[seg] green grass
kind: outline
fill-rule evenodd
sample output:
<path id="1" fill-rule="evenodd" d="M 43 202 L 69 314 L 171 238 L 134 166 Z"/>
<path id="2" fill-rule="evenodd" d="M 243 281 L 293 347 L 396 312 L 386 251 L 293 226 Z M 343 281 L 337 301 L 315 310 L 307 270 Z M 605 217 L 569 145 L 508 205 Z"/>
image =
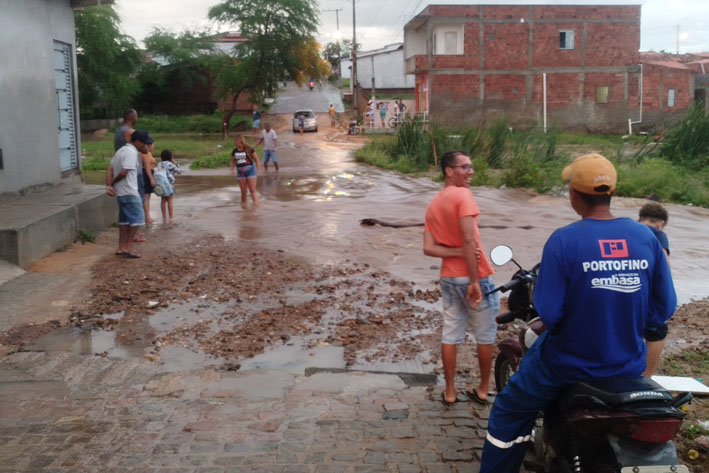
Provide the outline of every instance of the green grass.
<path id="1" fill-rule="evenodd" d="M 209 157 L 212 155 L 230 151 L 232 147 L 231 140 L 223 141 L 220 134 L 195 136 L 180 134 L 171 134 L 157 133 L 152 135 L 155 141 L 154 157 L 159 160 L 160 153 L 164 149 L 170 149 L 177 160 L 189 160 Z M 112 134 L 106 134 L 101 141 L 82 141 L 82 170 L 106 170 L 114 154 Z"/>
<path id="2" fill-rule="evenodd" d="M 564 132 L 559 132 L 557 135 L 557 144 L 562 145 L 580 145 L 602 147 L 613 147 L 628 143 L 636 144 L 643 143 L 648 138 L 637 135 L 632 135 L 624 137 L 620 135 L 608 134 L 583 134 Z"/>
<path id="3" fill-rule="evenodd" d="M 138 124 L 138 128 L 147 130 L 151 133 L 192 133 L 196 134 L 203 133 L 221 133 L 223 125 L 223 112 L 219 110 L 210 115 L 141 115 Z M 230 128 L 233 128 L 242 123 L 247 127 L 251 126 L 251 118 L 248 116 L 235 114 L 230 121 Z"/>
<path id="4" fill-rule="evenodd" d="M 229 150 L 206 156 L 199 157 L 193 160 L 190 165 L 191 169 L 210 169 L 227 166 L 230 164 L 230 156 L 231 148 Z"/>
<path id="5" fill-rule="evenodd" d="M 397 93 L 391 94 L 387 93 L 383 94 L 377 93 L 376 96 L 376 100 L 394 100 L 398 99 L 403 100 L 415 100 L 415 94 L 411 93 L 412 94 L 395 94 Z"/>
<path id="6" fill-rule="evenodd" d="M 376 135 L 361 148 L 355 151 L 355 161 L 376 165 L 385 169 L 394 170 L 403 173 L 413 173 L 426 171 L 428 167 L 425 163 L 423 166 L 410 157 L 405 155 L 399 155 L 395 158 L 391 157 L 392 148 L 396 140 L 395 137 L 387 135 Z"/>
<path id="7" fill-rule="evenodd" d="M 709 207 L 709 170 L 693 171 L 661 158 L 652 158 L 639 162 L 621 163 L 618 167 L 619 176 L 616 196 L 643 197 L 653 194 L 657 195 L 662 202 L 672 202 L 697 205 L 704 207 Z"/>

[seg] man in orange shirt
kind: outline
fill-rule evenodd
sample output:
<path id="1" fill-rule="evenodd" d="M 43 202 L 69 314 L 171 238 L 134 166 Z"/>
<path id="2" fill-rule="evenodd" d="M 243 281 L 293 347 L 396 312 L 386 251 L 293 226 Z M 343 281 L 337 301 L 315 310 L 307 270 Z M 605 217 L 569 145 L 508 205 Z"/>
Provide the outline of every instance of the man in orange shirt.
<path id="1" fill-rule="evenodd" d="M 467 320 L 471 318 L 472 330 L 477 342 L 477 352 L 480 371 L 480 382 L 478 386 L 466 389 L 466 394 L 470 399 L 482 403 L 487 403 L 493 348 L 497 327 L 495 318 L 499 311 L 499 293 L 484 296 L 495 288 L 491 276 L 494 272 L 481 246 L 477 220 L 480 212 L 469 188 L 473 170 L 470 158 L 461 151 L 449 151 L 442 156 L 441 163 L 445 187 L 432 201 L 426 210 L 424 238 L 424 255 L 443 258 L 441 269 L 441 287 L 443 308 L 442 357 L 446 386 L 442 396 L 443 403 L 448 405 L 456 402 L 455 373 L 457 346 L 465 341 Z"/>

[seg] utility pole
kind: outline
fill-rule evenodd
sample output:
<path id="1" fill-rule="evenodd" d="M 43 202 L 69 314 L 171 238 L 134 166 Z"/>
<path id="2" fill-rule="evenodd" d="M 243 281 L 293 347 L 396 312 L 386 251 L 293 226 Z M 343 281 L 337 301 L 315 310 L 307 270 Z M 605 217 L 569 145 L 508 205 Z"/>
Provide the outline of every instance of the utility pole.
<path id="1" fill-rule="evenodd" d="M 356 23 L 355 2 L 356 0 L 352 0 L 353 22 L 353 30 L 352 53 L 352 64 L 351 81 L 353 85 L 353 106 L 356 120 L 359 120 L 360 115 L 359 114 L 358 86 L 357 79 L 357 62 L 356 64 L 357 56 Z"/>
<path id="2" fill-rule="evenodd" d="M 341 61 L 341 40 L 339 26 L 339 11 L 343 11 L 342 7 L 335 9 L 323 10 L 323 12 L 335 12 L 336 14 L 337 35 L 338 55 L 338 79 L 340 82 L 340 87 L 341 85 L 342 68 Z"/>
<path id="3" fill-rule="evenodd" d="M 680 24 L 676 25 L 677 32 L 676 35 L 676 54 L 679 55 L 679 51 L 680 33 Z"/>

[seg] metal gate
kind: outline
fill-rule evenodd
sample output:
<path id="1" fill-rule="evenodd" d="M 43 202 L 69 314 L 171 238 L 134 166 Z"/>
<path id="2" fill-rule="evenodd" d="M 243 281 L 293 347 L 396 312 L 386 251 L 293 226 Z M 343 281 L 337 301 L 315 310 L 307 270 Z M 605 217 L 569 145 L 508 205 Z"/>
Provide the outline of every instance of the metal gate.
<path id="1" fill-rule="evenodd" d="M 78 168 L 78 160 L 76 131 L 76 115 L 74 105 L 74 90 L 71 55 L 71 46 L 60 42 L 54 42 L 54 61 L 55 83 L 57 100 L 58 124 L 58 136 L 61 172 Z"/>

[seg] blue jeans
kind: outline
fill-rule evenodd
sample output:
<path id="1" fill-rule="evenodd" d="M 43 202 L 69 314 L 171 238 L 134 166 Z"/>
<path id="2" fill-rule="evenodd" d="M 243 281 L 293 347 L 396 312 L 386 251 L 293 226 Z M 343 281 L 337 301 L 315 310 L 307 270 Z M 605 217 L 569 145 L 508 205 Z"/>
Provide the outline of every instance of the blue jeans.
<path id="1" fill-rule="evenodd" d="M 140 226 L 145 224 L 145 218 L 144 211 L 140 196 L 130 195 L 118 196 L 117 198 L 119 209 L 119 215 L 118 220 L 120 225 Z"/>
<path id="2" fill-rule="evenodd" d="M 483 298 L 477 306 L 473 307 L 466 299 L 466 292 L 470 281 L 470 277 L 456 277 L 452 278 L 441 278 L 441 286 L 443 310 L 442 344 L 459 344 L 465 342 L 466 327 L 469 317 L 471 321 L 471 327 L 477 343 L 482 344 L 491 344 L 495 342 L 497 326 L 495 319 L 499 312 L 499 293 L 495 293 Z M 496 288 L 490 276 L 479 279 L 482 295 Z"/>
<path id="3" fill-rule="evenodd" d="M 274 150 L 264 150 L 264 164 L 268 163 L 272 158 L 273 163 L 277 163 L 276 151 Z"/>
<path id="4" fill-rule="evenodd" d="M 482 453 L 480 473 L 518 473 L 522 463 L 537 415 L 566 387 L 578 381 L 560 377 L 543 359 L 543 352 L 548 334 L 548 331 L 540 336 L 521 360 L 520 369 L 513 374 L 505 388 L 496 398 L 489 417 L 487 435 Z"/>

